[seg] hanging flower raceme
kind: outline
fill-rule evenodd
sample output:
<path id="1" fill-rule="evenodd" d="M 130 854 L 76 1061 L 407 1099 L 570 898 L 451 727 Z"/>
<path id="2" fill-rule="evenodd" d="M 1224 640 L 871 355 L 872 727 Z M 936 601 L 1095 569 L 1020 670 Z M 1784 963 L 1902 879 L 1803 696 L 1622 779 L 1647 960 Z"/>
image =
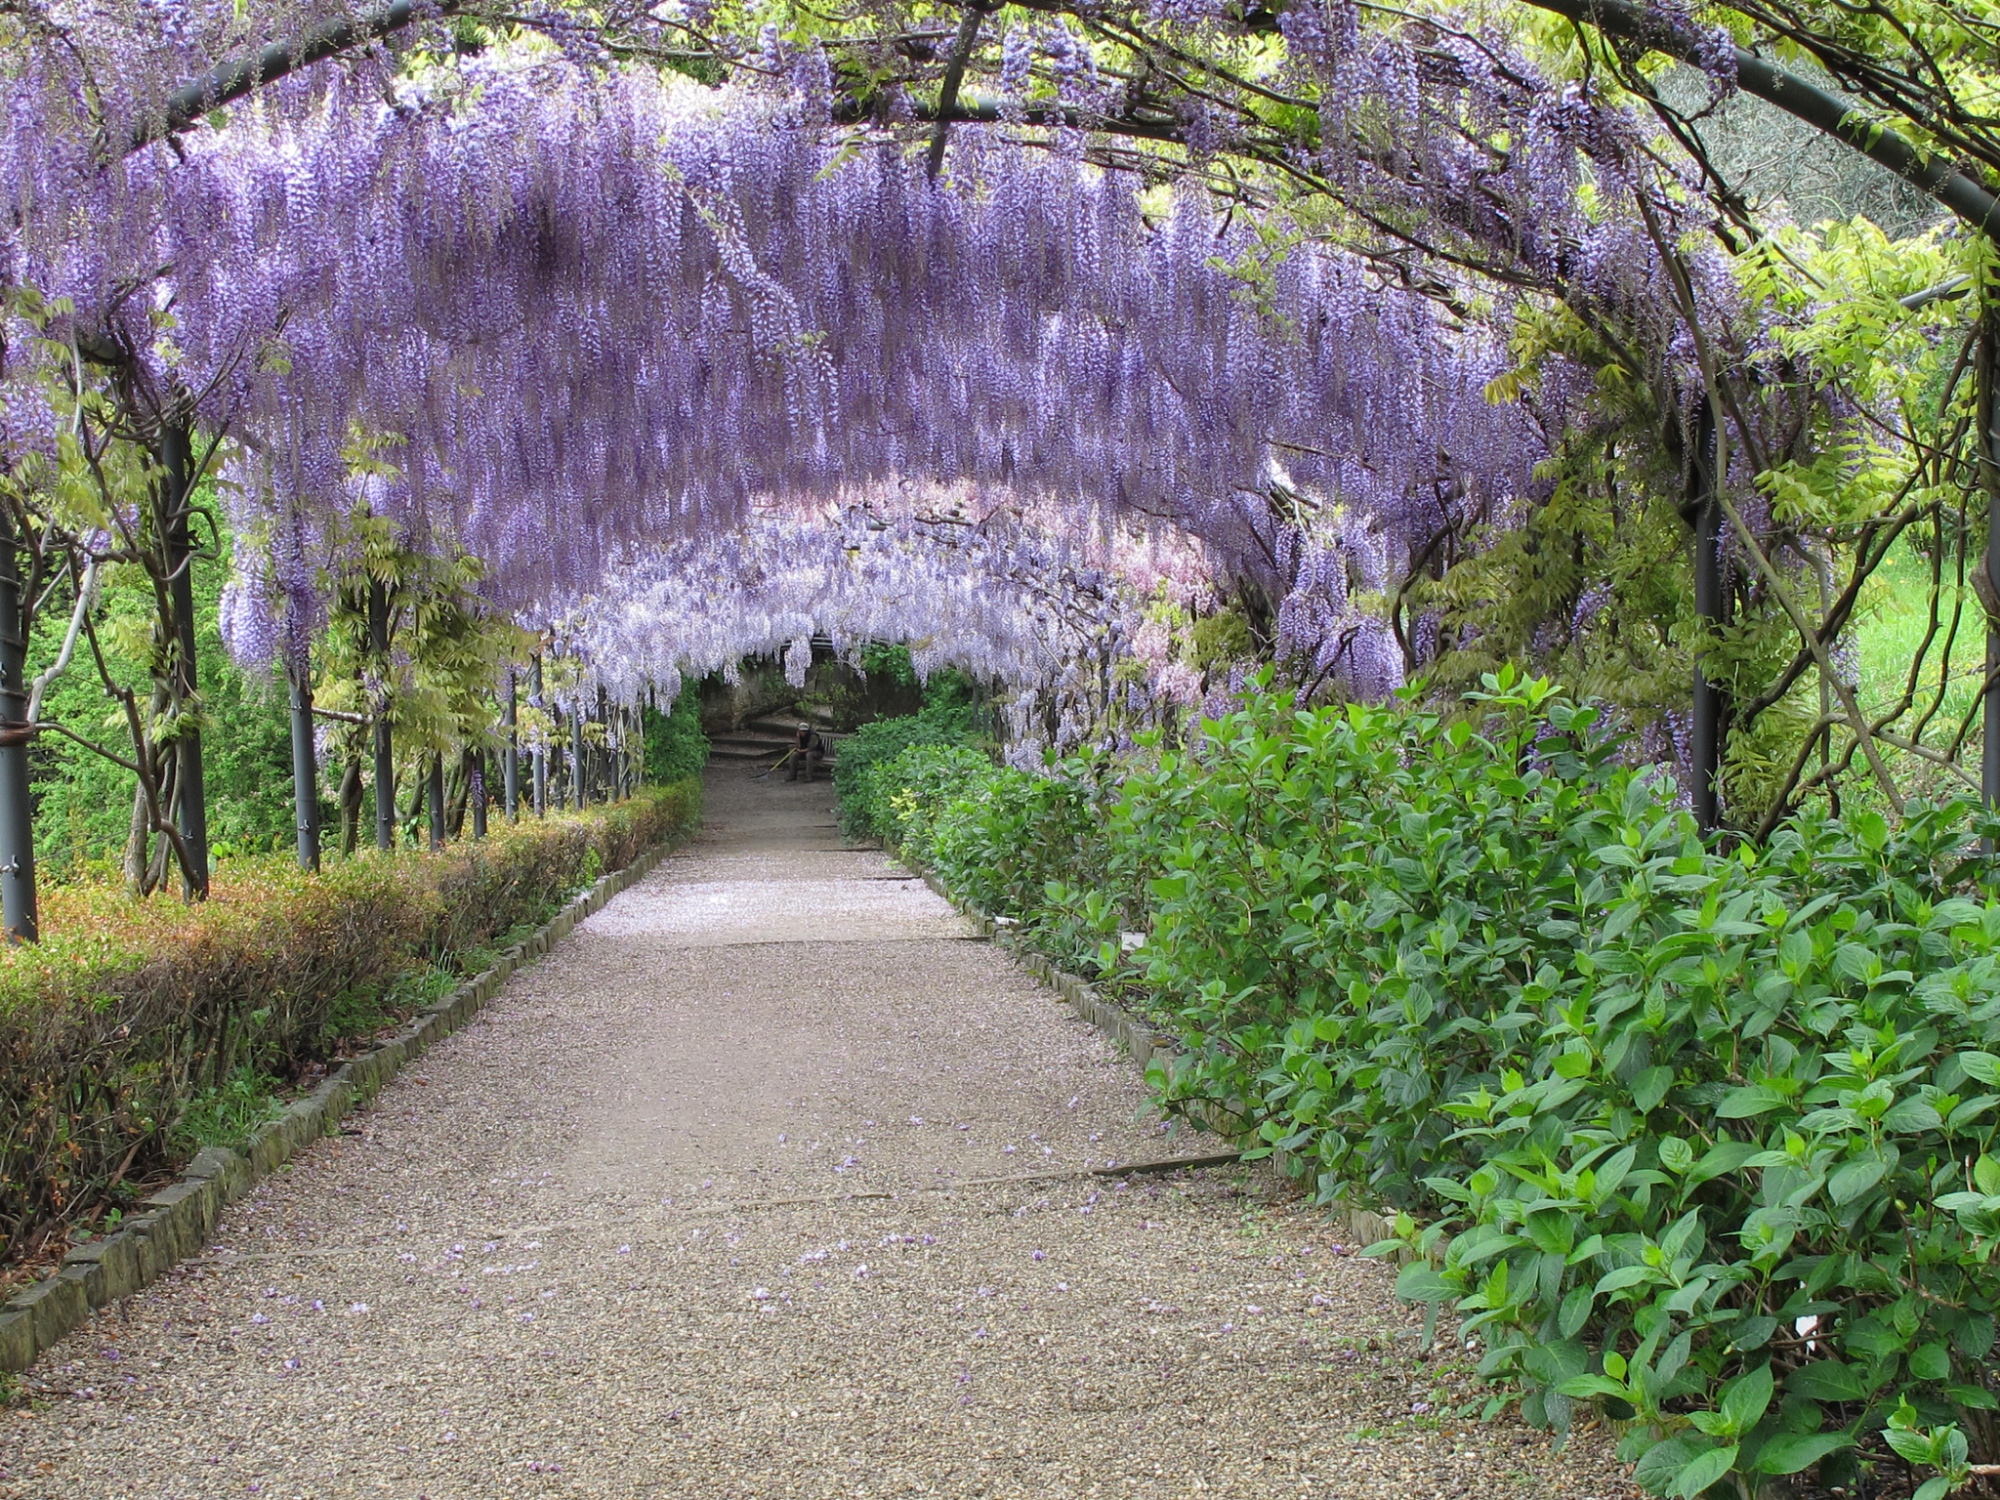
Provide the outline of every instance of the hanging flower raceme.
<path id="1" fill-rule="evenodd" d="M 950 177 L 937 183 L 893 147 L 834 139 L 794 100 L 662 80 L 644 69 L 585 70 L 548 52 L 502 49 L 396 77 L 364 68 L 237 107 L 226 129 L 189 131 L 178 156 L 156 150 L 131 158 L 111 233 L 78 241 L 60 266 L 40 217 L 41 270 L 77 298 L 76 327 L 118 327 L 134 358 L 186 391 L 202 421 L 238 436 L 230 504 L 245 550 L 230 639 L 248 655 L 299 654 L 340 571 L 338 533 L 365 479 L 369 507 L 416 549 L 481 558 L 489 604 L 528 621 L 546 620 L 650 550 L 729 534 L 757 509 L 804 516 L 830 501 L 966 483 L 1065 514 L 1067 527 L 1157 521 L 1202 539 L 1222 576 L 1254 579 L 1274 601 L 1292 592 L 1271 497 L 1278 456 L 1287 486 L 1338 506 L 1382 548 L 1407 548 L 1427 534 L 1440 477 L 1495 515 L 1529 491 L 1547 447 L 1534 421 L 1484 395 L 1507 362 L 1503 344 L 1383 281 L 1368 263 L 1294 236 L 1258 234 L 1188 188 L 1159 223 L 1142 215 L 1136 181 L 973 129 L 955 136 Z M 806 94 L 819 72 L 807 57 L 786 64 Z"/>
<path id="2" fill-rule="evenodd" d="M 662 548 L 619 571 L 604 590 L 573 602 L 553 632 L 560 650 L 591 666 L 577 690 L 588 695 L 602 685 L 614 700 L 631 702 L 651 687 L 672 696 L 683 678 L 728 671 L 745 657 L 780 657 L 795 685 L 802 685 L 814 638 L 825 638 L 851 660 L 870 642 L 905 644 L 920 675 L 947 665 L 1017 690 L 1047 684 L 1071 659 L 1100 654 L 1123 640 L 1138 600 L 1165 591 L 1199 595 L 1208 560 L 1189 538 L 1128 533 L 1108 539 L 1039 528 L 1034 517 L 1003 506 L 978 510 L 962 502 L 929 507 L 829 506 L 812 515 L 758 518 L 738 529 Z"/>
<path id="3" fill-rule="evenodd" d="M 890 149 L 842 150 L 767 99 L 507 55 L 404 84 L 393 107 L 361 89 L 329 88 L 309 112 L 243 110 L 229 130 L 193 139 L 166 196 L 156 252 L 169 273 L 179 367 L 245 438 L 236 521 L 246 534 L 276 515 L 292 528 L 347 511 L 357 434 L 395 474 L 378 503 L 409 535 L 484 558 L 495 604 L 530 614 L 591 588 L 634 550 L 736 526 L 754 505 L 803 506 L 909 483 L 966 483 L 1173 522 L 1248 570 L 1270 572 L 1269 460 L 1281 450 L 1295 483 L 1344 502 L 1394 535 L 1442 464 L 1470 491 L 1522 494 L 1545 450 L 1534 424 L 1482 394 L 1505 360 L 1500 344 L 1441 321 L 1431 302 L 1383 287 L 1366 264 L 1303 243 L 1275 256 L 1189 191 L 1161 227 L 1148 228 L 1130 181 L 1058 156 L 967 134 L 946 187 Z"/>

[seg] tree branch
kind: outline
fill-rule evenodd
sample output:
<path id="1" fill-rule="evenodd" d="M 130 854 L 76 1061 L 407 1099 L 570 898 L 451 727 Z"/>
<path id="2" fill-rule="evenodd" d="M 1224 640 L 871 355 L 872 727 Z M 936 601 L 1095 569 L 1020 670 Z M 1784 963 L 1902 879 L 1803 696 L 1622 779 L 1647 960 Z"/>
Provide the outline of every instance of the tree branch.
<path id="1" fill-rule="evenodd" d="M 1972 179 L 1954 169 L 1940 156 L 1923 154 L 1913 143 L 1842 99 L 1742 48 L 1733 50 L 1740 89 L 1831 135 L 1925 192 L 1966 223 L 2000 238 L 2000 200 Z M 1708 50 L 1703 37 L 1658 11 L 1643 9 L 1627 0 L 1525 0 L 1528 4 L 1695 65 Z"/>
<path id="2" fill-rule="evenodd" d="M 307 66 L 387 37 L 422 19 L 452 15 L 462 10 L 467 0 L 395 0 L 355 19 L 326 22 L 291 40 L 271 43 L 252 53 L 226 61 L 200 77 L 183 84 L 169 96 L 164 114 L 137 127 L 126 147 L 128 153 L 186 130 L 208 113 Z"/>
<path id="3" fill-rule="evenodd" d="M 926 159 L 926 177 L 935 181 L 941 168 L 946 148 L 949 126 L 970 55 L 976 43 L 984 12 L 978 3 L 969 3 L 963 12 L 941 86 L 935 126 Z"/>

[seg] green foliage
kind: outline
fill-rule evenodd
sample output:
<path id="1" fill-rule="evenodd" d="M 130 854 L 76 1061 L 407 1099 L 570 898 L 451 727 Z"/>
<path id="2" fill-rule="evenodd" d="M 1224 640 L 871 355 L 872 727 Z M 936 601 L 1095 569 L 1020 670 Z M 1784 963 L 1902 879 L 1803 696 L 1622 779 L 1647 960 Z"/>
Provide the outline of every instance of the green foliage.
<path id="1" fill-rule="evenodd" d="M 498 957 L 498 948 L 477 944 L 440 962 L 419 963 L 381 984 L 363 984 L 343 990 L 330 1004 L 316 1049 L 328 1055 L 366 1048 L 376 1034 L 390 1028 L 448 994 L 465 974 L 481 972 Z M 521 934 L 553 916 L 561 903 L 552 898 L 531 904 L 537 920 L 519 924 Z"/>
<path id="2" fill-rule="evenodd" d="M 916 747 L 963 747 L 965 737 L 916 715 L 874 721 L 842 740 L 839 750 L 836 791 L 841 824 L 849 835 L 859 837 L 887 837 L 892 830 L 878 820 L 887 805 L 876 784 L 879 771 L 895 763 L 907 751 Z"/>
<path id="3" fill-rule="evenodd" d="M 1072 761 L 1063 776 L 1042 776 L 995 764 L 984 752 L 963 746 L 918 744 L 904 750 L 871 779 L 879 804 L 870 810 L 870 823 L 909 860 L 938 871 L 958 897 L 985 911 L 1026 914 L 1044 943 L 1057 951 L 1080 955 L 1091 949 L 1082 934 L 1099 930 L 1087 921 L 1080 926 L 1072 908 L 1088 900 L 1079 893 L 1106 864 L 1101 787 L 1090 778 L 1091 762 Z"/>
<path id="4" fill-rule="evenodd" d="M 1192 625 L 1189 658 L 1192 664 L 1204 674 L 1225 671 L 1231 664 L 1253 660 L 1257 654 L 1257 645 L 1247 619 L 1239 607 L 1226 607 L 1195 620 Z"/>
<path id="5" fill-rule="evenodd" d="M 644 713 L 645 774 L 649 783 L 664 784 L 699 775 L 709 760 L 709 740 L 701 728 L 698 695 L 691 689 L 682 691 L 665 714 L 649 707 Z"/>
<path id="6" fill-rule="evenodd" d="M 1977 681 L 1977 619 L 1961 550 L 1924 589 L 1900 600 L 1904 654 L 1870 650 L 1871 576 L 1904 554 L 1898 535 L 1948 549 L 1983 505 L 1976 487 L 1970 304 L 1926 290 L 1990 278 L 1990 242 L 1932 232 L 1894 241 L 1862 218 L 1774 228 L 1729 262 L 1748 313 L 1782 356 L 1748 378 L 1765 355 L 1723 358 L 1735 390 L 1724 398 L 1762 436 L 1749 452 L 1739 423 L 1726 422 L 1734 499 L 1769 567 L 1737 561 L 1727 585 L 1727 625 L 1704 627 L 1694 613 L 1690 518 L 1698 495 L 1685 390 L 1641 375 L 1626 344 L 1576 308 L 1530 303 L 1517 310 L 1510 344 L 1516 365 L 1489 384 L 1492 400 L 1533 403 L 1550 368 L 1589 369 L 1593 381 L 1540 472 L 1547 493 L 1503 519 L 1473 514 L 1452 522 L 1418 551 L 1390 612 L 1407 631 L 1426 614 L 1437 631 L 1432 686 L 1457 692 L 1508 663 L 1529 663 L 1616 708 L 1621 724 L 1640 731 L 1685 714 L 1696 655 L 1733 706 L 1723 765 L 1725 819 L 1750 831 L 1807 802 L 1893 804 L 1965 786 L 1956 763 L 1969 749 L 1960 714 L 1939 711 Z M 1865 719 L 1898 743 L 1878 745 L 1880 777 L 1855 745 L 1852 724 L 1803 643 L 1793 610 L 1842 657 L 1859 644 Z M 1720 319 L 1703 331 L 1715 350 L 1744 338 L 1751 324 Z"/>
<path id="7" fill-rule="evenodd" d="M 1496 379 L 1488 393 L 1498 401 L 1531 398 L 1543 367 L 1558 358 L 1595 371 L 1590 403 L 1594 420 L 1569 432 L 1545 471 L 1550 491 L 1542 501 L 1506 523 L 1475 527 L 1460 546 L 1441 536 L 1421 568 L 1413 568 L 1403 612 L 1413 619 L 1424 610 L 1438 611 L 1440 654 L 1432 673 L 1436 687 L 1460 692 L 1509 662 L 1532 661 L 1620 709 L 1629 724 L 1643 727 L 1687 700 L 1694 650 L 1691 551 L 1682 514 L 1684 476 L 1665 462 L 1655 437 L 1664 422 L 1657 391 L 1634 375 L 1584 320 L 1564 308 L 1523 307 L 1510 344 L 1518 368 Z"/>
<path id="8" fill-rule="evenodd" d="M 229 657 L 220 637 L 218 614 L 225 569 L 200 561 L 193 570 L 198 663 L 203 704 L 203 744 L 212 856 L 219 861 L 288 846 L 294 838 L 289 728 L 284 694 L 266 675 L 242 672 Z M 38 869 L 49 880 L 83 875 L 122 854 L 129 833 L 135 788 L 133 773 L 68 738 L 48 733 L 31 750 Z M 138 569 L 114 570 L 101 589 L 100 628 L 116 680 L 145 694 L 147 641 L 153 602 L 151 584 Z M 105 693 L 85 645 L 81 644 L 65 674 L 51 682 L 42 715 L 130 759 L 131 743 L 123 715 Z M 29 677 L 45 670 L 58 656 L 68 600 L 58 600 L 30 645 Z"/>
<path id="9" fill-rule="evenodd" d="M 970 745 L 922 741 L 910 744 L 874 768 L 861 784 L 873 800 L 863 810 L 867 825 L 909 857 L 928 867 L 936 865 L 938 829 L 961 799 L 969 798 L 979 805 L 1005 799 L 1002 781 L 1016 774 L 995 765 L 988 754 Z"/>
<path id="10" fill-rule="evenodd" d="M 408 545 L 391 522 L 359 506 L 340 524 L 364 561 L 357 571 L 327 582 L 333 594 L 329 620 L 312 647 L 316 704 L 352 716 L 335 736 L 330 761 L 356 763 L 370 754 L 365 720 L 385 711 L 393 730 L 399 784 L 419 782 L 437 754 L 452 758 L 465 749 L 500 750 L 503 737 L 497 720 L 494 686 L 512 666 L 538 648 L 533 637 L 493 609 L 479 591 L 486 566 L 470 554 L 435 556 Z M 541 734 L 546 742 L 567 743 L 564 728 L 539 707 L 519 707 L 521 732 Z M 370 583 L 383 589 L 389 650 L 385 659 L 374 647 L 369 624 Z M 355 441 L 345 451 L 353 472 L 392 473 L 373 445 Z M 548 690 L 562 686 L 576 668 L 567 658 L 551 657 L 544 666 Z"/>
<path id="11" fill-rule="evenodd" d="M 1107 794 L 1101 767 L 1073 767 L 1035 802 L 1014 773 L 957 771 L 916 751 L 897 763 L 910 788 L 881 793 L 955 891 L 1021 921 L 1031 936 L 1179 1029 L 1185 1056 L 1151 1077 L 1168 1107 L 1233 1129 L 1328 1197 L 1359 1196 L 1398 1211 L 1398 1238 L 1419 1253 L 1399 1281 L 1404 1296 L 1456 1314 L 1486 1376 L 1511 1383 L 1529 1420 L 1564 1430 L 1582 1402 L 1630 1423 L 1622 1450 L 1652 1493 L 1687 1496 L 1890 1452 L 1938 1472 L 1925 1493 L 1941 1495 L 1997 1449 L 1990 1358 L 1999 1314 L 2000 908 L 1975 839 L 2000 830 L 1972 803 L 1912 807 L 1899 827 L 1874 812 L 1794 818 L 1763 847 L 1707 848 L 1667 782 L 1619 763 L 1595 708 L 1503 671 L 1452 717 L 1406 705 L 1297 711 L 1286 696 L 1260 696 L 1174 753 L 1150 746 Z M 928 815 L 900 803 L 949 797 Z"/>
<path id="12" fill-rule="evenodd" d="M 976 687 L 970 680 L 955 672 L 938 672 L 927 682 L 924 704 L 917 714 L 873 721 L 839 742 L 836 790 L 841 825 L 850 835 L 860 837 L 889 837 L 892 829 L 881 819 L 888 806 L 876 784 L 877 772 L 913 746 L 966 746 L 976 741 L 979 712 Z"/>
<path id="13" fill-rule="evenodd" d="M 969 742 L 979 737 L 981 730 L 982 700 L 977 682 L 957 670 L 945 669 L 933 672 L 925 683 L 923 704 L 916 717 L 941 731 L 956 735 Z"/>
<path id="14" fill-rule="evenodd" d="M 989 910 L 1044 910 L 1039 920 L 1062 924 L 1070 887 L 1089 885 L 1105 861 L 1102 819 L 1092 786 L 1084 780 L 1033 775 L 1012 768 L 996 768 L 990 774 L 977 801 L 956 801 L 939 823 L 933 843 L 940 868 L 974 901 Z"/>
<path id="15" fill-rule="evenodd" d="M 862 648 L 859 660 L 859 668 L 870 677 L 885 677 L 900 687 L 916 687 L 918 680 L 909 649 L 906 645 L 871 642 Z"/>
<path id="16" fill-rule="evenodd" d="M 169 1134 L 170 1148 L 178 1157 L 190 1157 L 206 1146 L 240 1146 L 254 1128 L 282 1112 L 281 1081 L 246 1066 L 232 1072 L 221 1084 L 197 1090 L 185 1105 Z"/>

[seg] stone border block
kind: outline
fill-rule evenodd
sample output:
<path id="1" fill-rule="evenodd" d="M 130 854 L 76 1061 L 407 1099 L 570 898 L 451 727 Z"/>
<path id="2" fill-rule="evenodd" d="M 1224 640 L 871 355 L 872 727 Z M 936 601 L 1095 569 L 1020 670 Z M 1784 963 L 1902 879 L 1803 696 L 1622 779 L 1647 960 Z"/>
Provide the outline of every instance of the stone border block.
<path id="1" fill-rule="evenodd" d="M 1082 978 L 1057 968 L 1046 956 L 1014 941 L 1009 931 L 1012 921 L 1002 922 L 954 898 L 932 872 L 909 865 L 934 893 L 963 914 L 980 936 L 1007 950 L 1020 966 L 1063 998 L 1078 1015 L 1127 1049 L 1136 1065 L 1143 1071 L 1157 1058 L 1168 1068 L 1179 1053 L 1172 1039 L 1101 995 Z M 889 851 L 901 861 L 897 850 Z"/>
<path id="2" fill-rule="evenodd" d="M 336 1133 L 347 1109 L 374 1096 L 401 1068 L 470 1020 L 514 974 L 541 958 L 616 895 L 647 875 L 695 831 L 688 827 L 642 853 L 624 868 L 604 875 L 540 929 L 509 951 L 493 966 L 422 1011 L 392 1037 L 361 1056 L 343 1061 L 312 1091 L 251 1132 L 241 1150 L 209 1146 L 196 1155 L 176 1181 L 153 1194 L 113 1232 L 71 1250 L 58 1270 L 0 1304 L 0 1372 L 18 1372 L 99 1309 L 139 1290 L 205 1247 L 223 1208 L 319 1137 Z"/>
<path id="3" fill-rule="evenodd" d="M 40 1348 L 35 1339 L 32 1313 L 25 1309 L 10 1307 L 0 1308 L 0 1370 L 14 1371 L 27 1368 Z"/>

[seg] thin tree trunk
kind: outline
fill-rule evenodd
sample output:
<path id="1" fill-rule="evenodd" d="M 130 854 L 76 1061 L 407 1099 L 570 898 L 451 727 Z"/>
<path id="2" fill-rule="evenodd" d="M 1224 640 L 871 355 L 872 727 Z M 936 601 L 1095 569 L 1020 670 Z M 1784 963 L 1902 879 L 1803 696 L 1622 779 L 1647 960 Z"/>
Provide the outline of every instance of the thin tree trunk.
<path id="1" fill-rule="evenodd" d="M 471 779 L 471 751 L 462 752 L 460 760 L 451 770 L 446 780 L 446 810 L 445 831 L 449 840 L 462 837 L 470 803 Z"/>
<path id="2" fill-rule="evenodd" d="M 548 804 L 548 733 L 544 728 L 540 733 L 540 742 L 533 752 L 532 761 L 533 809 L 538 818 L 546 817 Z M 539 653 L 531 657 L 531 703 L 540 706 L 543 681 L 541 657 Z"/>
<path id="3" fill-rule="evenodd" d="M 151 823 L 148 798 L 144 784 L 136 782 L 124 861 L 124 877 L 128 889 L 139 895 L 146 894 L 145 878 L 148 861 Z"/>
<path id="4" fill-rule="evenodd" d="M 380 581 L 370 578 L 367 584 L 367 599 L 370 653 L 382 680 L 379 700 L 373 704 L 376 820 L 376 840 L 378 848 L 386 852 L 396 847 L 393 750 L 390 716 L 389 604 L 386 591 Z"/>
<path id="5" fill-rule="evenodd" d="M 488 818 L 490 795 L 487 779 L 487 766 L 485 752 L 477 752 L 469 755 L 466 774 L 467 802 L 472 822 L 472 837 L 476 840 L 484 839 L 488 831 Z"/>
<path id="6" fill-rule="evenodd" d="M 321 863 L 321 835 L 317 749 L 312 718 L 312 693 L 309 669 L 302 671 L 294 666 L 290 674 L 290 721 L 293 763 L 296 859 L 304 870 L 317 872 Z"/>
<path id="7" fill-rule="evenodd" d="M 352 856 L 357 847 L 363 808 L 363 774 L 361 761 L 357 758 L 348 759 L 343 775 L 339 795 L 340 817 L 340 847 L 343 856 Z"/>
<path id="8" fill-rule="evenodd" d="M 184 421 L 169 425 L 160 437 L 165 490 L 159 524 L 169 580 L 166 591 L 172 614 L 171 629 L 162 629 L 169 642 L 171 699 L 176 718 L 175 759 L 178 770 L 176 800 L 171 804 L 181 835 L 178 852 L 182 866 L 184 900 L 197 901 L 207 899 L 210 875 L 203 757 L 198 715 L 200 698 L 192 585 L 194 564 L 189 515 L 193 480 L 190 432 Z"/>
<path id="9" fill-rule="evenodd" d="M 514 673 L 510 668 L 507 696 L 504 713 L 504 723 L 507 730 L 507 741 L 503 763 L 503 796 L 505 813 L 509 823 L 518 819 L 520 799 L 520 758 L 518 728 L 518 685 Z"/>
<path id="10" fill-rule="evenodd" d="M 444 849 L 446 841 L 446 816 L 444 776 L 442 755 L 440 751 L 432 757 L 425 790 L 428 807 L 429 835 L 429 848 L 434 852 Z"/>

